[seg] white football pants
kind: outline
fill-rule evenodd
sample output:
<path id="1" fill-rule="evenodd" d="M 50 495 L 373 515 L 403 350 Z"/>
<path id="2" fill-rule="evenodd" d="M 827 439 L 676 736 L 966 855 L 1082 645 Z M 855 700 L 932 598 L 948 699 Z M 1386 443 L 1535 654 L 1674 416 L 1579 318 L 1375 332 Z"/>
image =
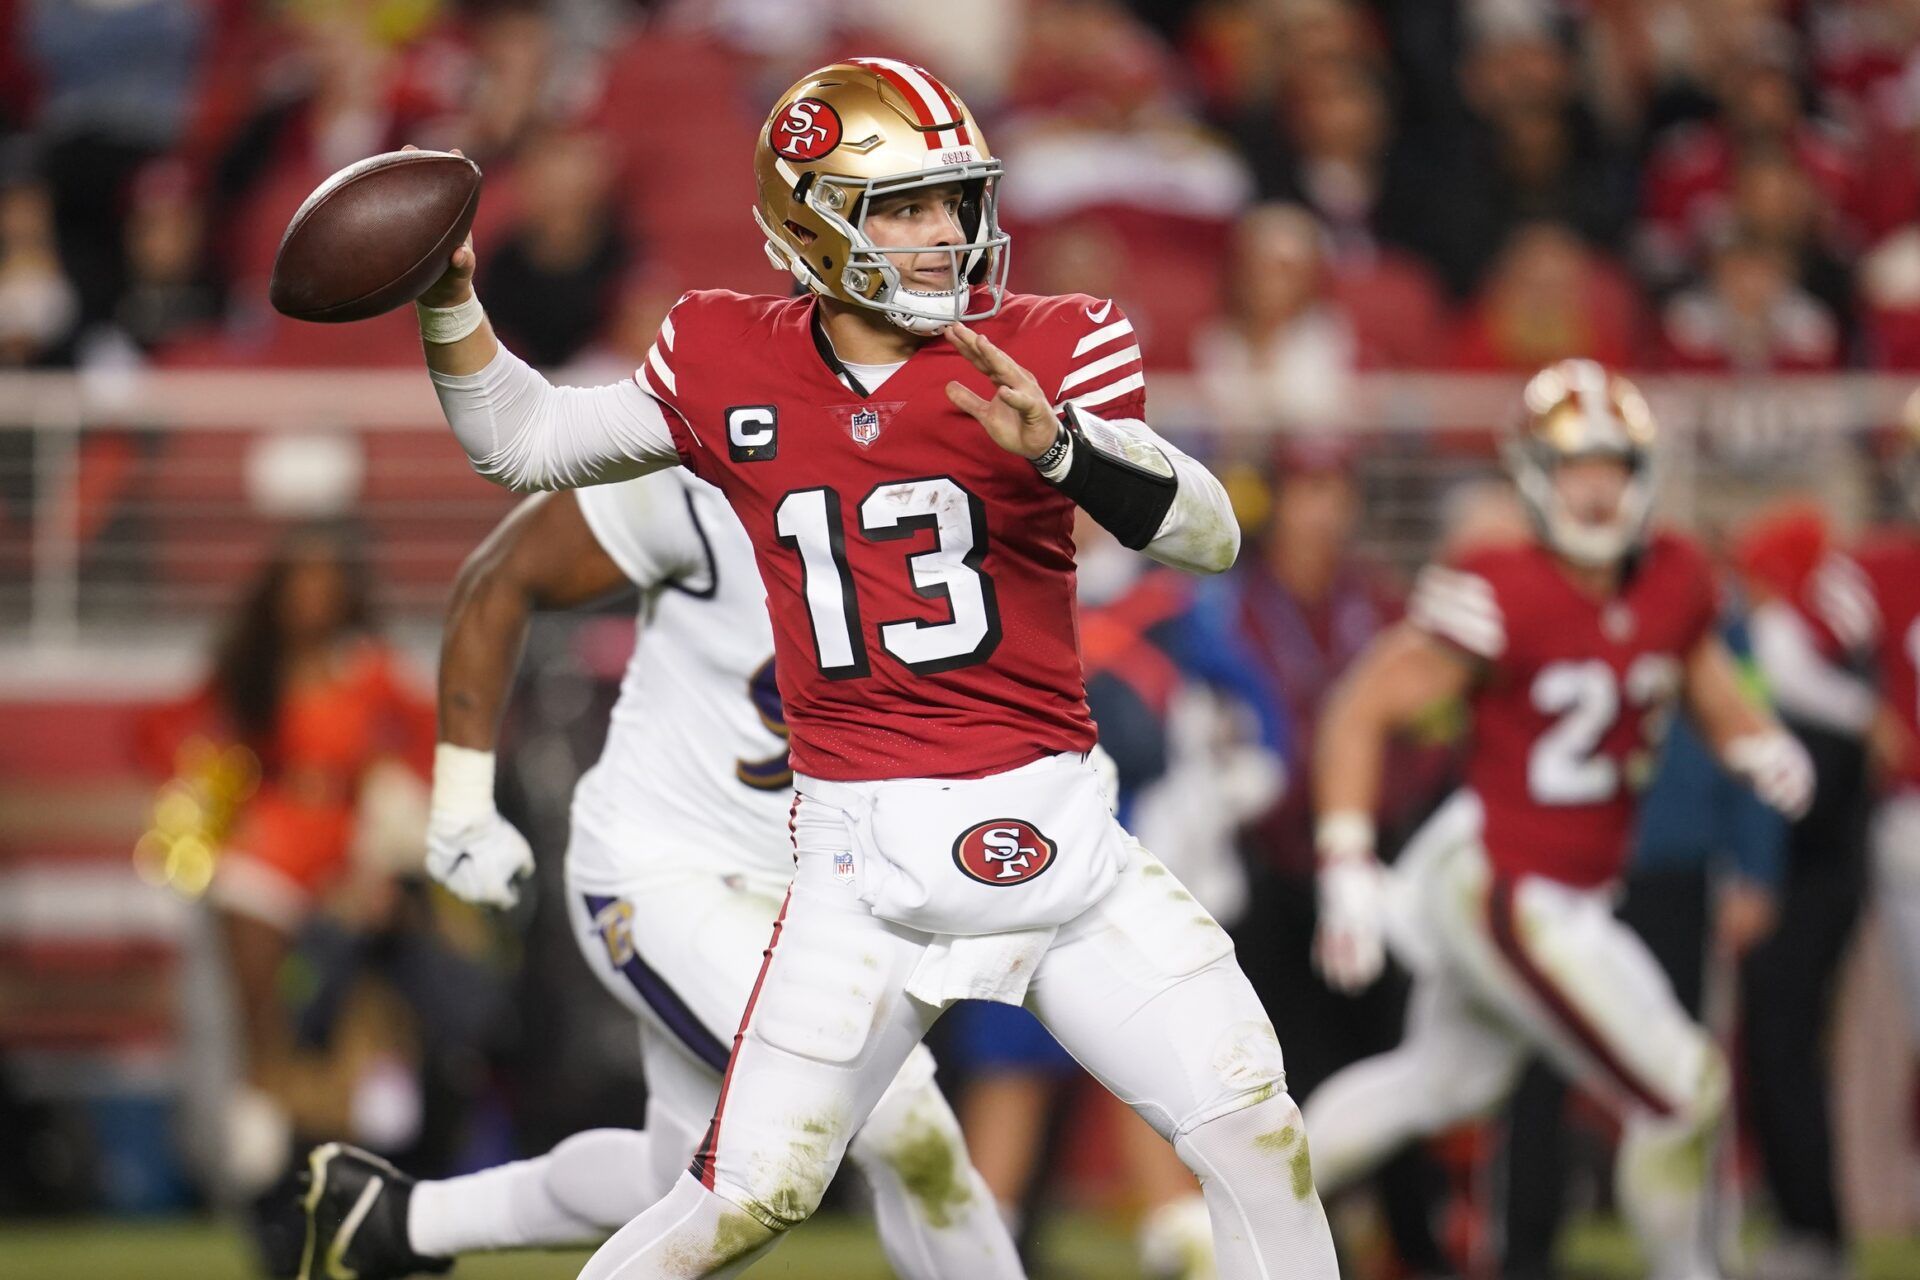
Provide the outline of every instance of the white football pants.
<path id="1" fill-rule="evenodd" d="M 1330 1192 L 1350 1183 L 1406 1143 L 1494 1109 L 1507 1098 L 1526 1059 L 1545 1052 L 1569 1077 L 1614 1102 L 1623 1120 L 1623 1140 L 1616 1167 L 1618 1200 L 1650 1256 L 1656 1280 L 1694 1280 L 1717 1275 L 1705 1213 L 1710 1154 L 1727 1093 L 1727 1068 L 1708 1035 L 1689 1018 L 1641 940 L 1615 918 L 1610 894 L 1533 876 L 1512 880 L 1495 875 L 1480 841 L 1480 803 L 1464 792 L 1431 818 L 1394 870 L 1395 946 L 1417 972 L 1404 1039 L 1396 1049 L 1344 1068 L 1314 1093 L 1305 1107 L 1320 1184 Z"/>
<path id="2" fill-rule="evenodd" d="M 1212 1221 L 1220 1275 L 1230 1280 L 1337 1280 L 1337 1267 L 1298 1109 L 1286 1093 L 1280 1046 L 1263 1008 L 1235 962 L 1227 935 L 1152 856 L 1135 846 L 1130 867 L 1101 901 L 1062 928 L 1035 967 L 1025 1002 L 1084 1066 L 1168 1139 L 1200 1180 Z M 904 992 L 932 937 L 876 918 L 833 870 L 834 855 L 852 846 L 844 812 L 805 797 L 796 826 L 798 868 L 743 1025 L 702 1152 L 666 1198 L 615 1235 L 581 1273 L 591 1280 L 737 1275 L 814 1210 L 855 1132 L 940 1011 Z"/>

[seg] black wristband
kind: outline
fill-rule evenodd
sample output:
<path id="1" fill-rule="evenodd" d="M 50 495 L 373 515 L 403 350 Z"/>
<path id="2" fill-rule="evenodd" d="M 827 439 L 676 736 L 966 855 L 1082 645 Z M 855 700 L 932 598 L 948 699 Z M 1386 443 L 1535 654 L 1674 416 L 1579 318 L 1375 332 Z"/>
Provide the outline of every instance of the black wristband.
<path id="1" fill-rule="evenodd" d="M 1109 425 L 1069 404 L 1061 411 L 1067 437 L 1071 439 L 1071 461 L 1064 475 L 1051 482 L 1125 546 L 1139 551 L 1155 538 L 1176 496 L 1179 483 L 1170 463 L 1158 448 L 1145 440 L 1131 440 Z"/>
<path id="2" fill-rule="evenodd" d="M 1071 446 L 1071 436 L 1063 424 L 1058 431 L 1054 441 L 1046 451 L 1030 460 L 1033 466 L 1045 476 L 1059 465 Z"/>

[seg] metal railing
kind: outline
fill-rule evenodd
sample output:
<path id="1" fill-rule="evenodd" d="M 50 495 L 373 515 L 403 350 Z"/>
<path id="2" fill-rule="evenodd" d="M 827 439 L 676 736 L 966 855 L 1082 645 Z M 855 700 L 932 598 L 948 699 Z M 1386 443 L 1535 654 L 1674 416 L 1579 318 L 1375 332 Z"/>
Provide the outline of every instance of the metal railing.
<path id="1" fill-rule="evenodd" d="M 515 499 L 473 475 L 447 433 L 429 383 L 417 370 L 0 373 L 0 641 L 14 652 L 56 653 L 84 643 L 129 642 L 159 632 L 204 630 L 291 516 L 331 511 L 354 517 L 370 531 L 384 602 L 402 618 L 430 619 L 458 562 Z M 1868 520 L 1886 497 L 1870 440 L 1897 419 L 1915 383 L 1875 374 L 1767 379 L 1649 378 L 1642 381 L 1666 432 L 1664 498 L 1669 517 L 1716 528 L 1767 496 L 1798 489 L 1828 500 L 1844 526 Z M 1381 557 L 1409 565 L 1428 550 L 1445 493 L 1457 482 L 1493 472 L 1495 431 L 1510 413 L 1520 379 L 1502 375 L 1380 374 L 1360 377 L 1341 433 L 1354 437 L 1368 504 L 1364 541 Z M 1265 468 L 1279 437 L 1263 431 L 1253 395 L 1208 398 L 1193 379 L 1156 375 L 1150 392 L 1154 422 L 1176 438 L 1242 470 Z"/>

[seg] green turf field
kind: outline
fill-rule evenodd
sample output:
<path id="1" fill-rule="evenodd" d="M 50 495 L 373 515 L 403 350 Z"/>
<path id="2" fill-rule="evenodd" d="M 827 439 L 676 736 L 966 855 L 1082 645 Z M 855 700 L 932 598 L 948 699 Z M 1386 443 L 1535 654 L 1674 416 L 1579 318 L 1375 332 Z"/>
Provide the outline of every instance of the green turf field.
<path id="1" fill-rule="evenodd" d="M 7 1280 L 256 1280 L 247 1255 L 233 1234 L 208 1222 L 128 1223 L 95 1220 L 54 1224 L 0 1223 L 0 1278 Z M 864 1222 L 830 1216 L 805 1227 L 751 1274 L 788 1280 L 886 1280 L 889 1274 Z M 1032 1280 L 1133 1280 L 1136 1275 L 1126 1234 L 1090 1218 L 1065 1219 L 1049 1236 Z M 1571 1232 L 1567 1253 L 1567 1280 L 1638 1280 L 1632 1247 L 1612 1224 L 1593 1223 Z M 585 1254 L 518 1254 L 465 1261 L 452 1273 L 461 1280 L 572 1280 Z M 1920 1241 L 1876 1243 L 1866 1248 L 1860 1280 L 1912 1280 L 1920 1275 Z"/>

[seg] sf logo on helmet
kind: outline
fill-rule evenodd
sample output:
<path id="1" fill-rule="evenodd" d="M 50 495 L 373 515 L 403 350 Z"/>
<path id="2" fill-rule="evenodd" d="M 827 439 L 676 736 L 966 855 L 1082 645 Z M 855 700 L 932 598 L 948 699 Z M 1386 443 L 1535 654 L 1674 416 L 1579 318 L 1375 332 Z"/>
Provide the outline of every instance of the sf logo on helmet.
<path id="1" fill-rule="evenodd" d="M 955 865 L 970 878 L 987 885 L 1002 886 L 1024 883 L 1040 875 L 1051 865 L 1057 852 L 1057 844 L 1028 823 L 1020 819 L 1002 818 L 976 824 L 960 835 L 952 847 Z"/>
<path id="2" fill-rule="evenodd" d="M 793 102 L 772 126 L 770 142 L 775 152 L 788 160 L 806 162 L 818 160 L 839 145 L 842 137 L 842 123 L 833 107 L 825 101 L 815 98 L 801 98 Z"/>

